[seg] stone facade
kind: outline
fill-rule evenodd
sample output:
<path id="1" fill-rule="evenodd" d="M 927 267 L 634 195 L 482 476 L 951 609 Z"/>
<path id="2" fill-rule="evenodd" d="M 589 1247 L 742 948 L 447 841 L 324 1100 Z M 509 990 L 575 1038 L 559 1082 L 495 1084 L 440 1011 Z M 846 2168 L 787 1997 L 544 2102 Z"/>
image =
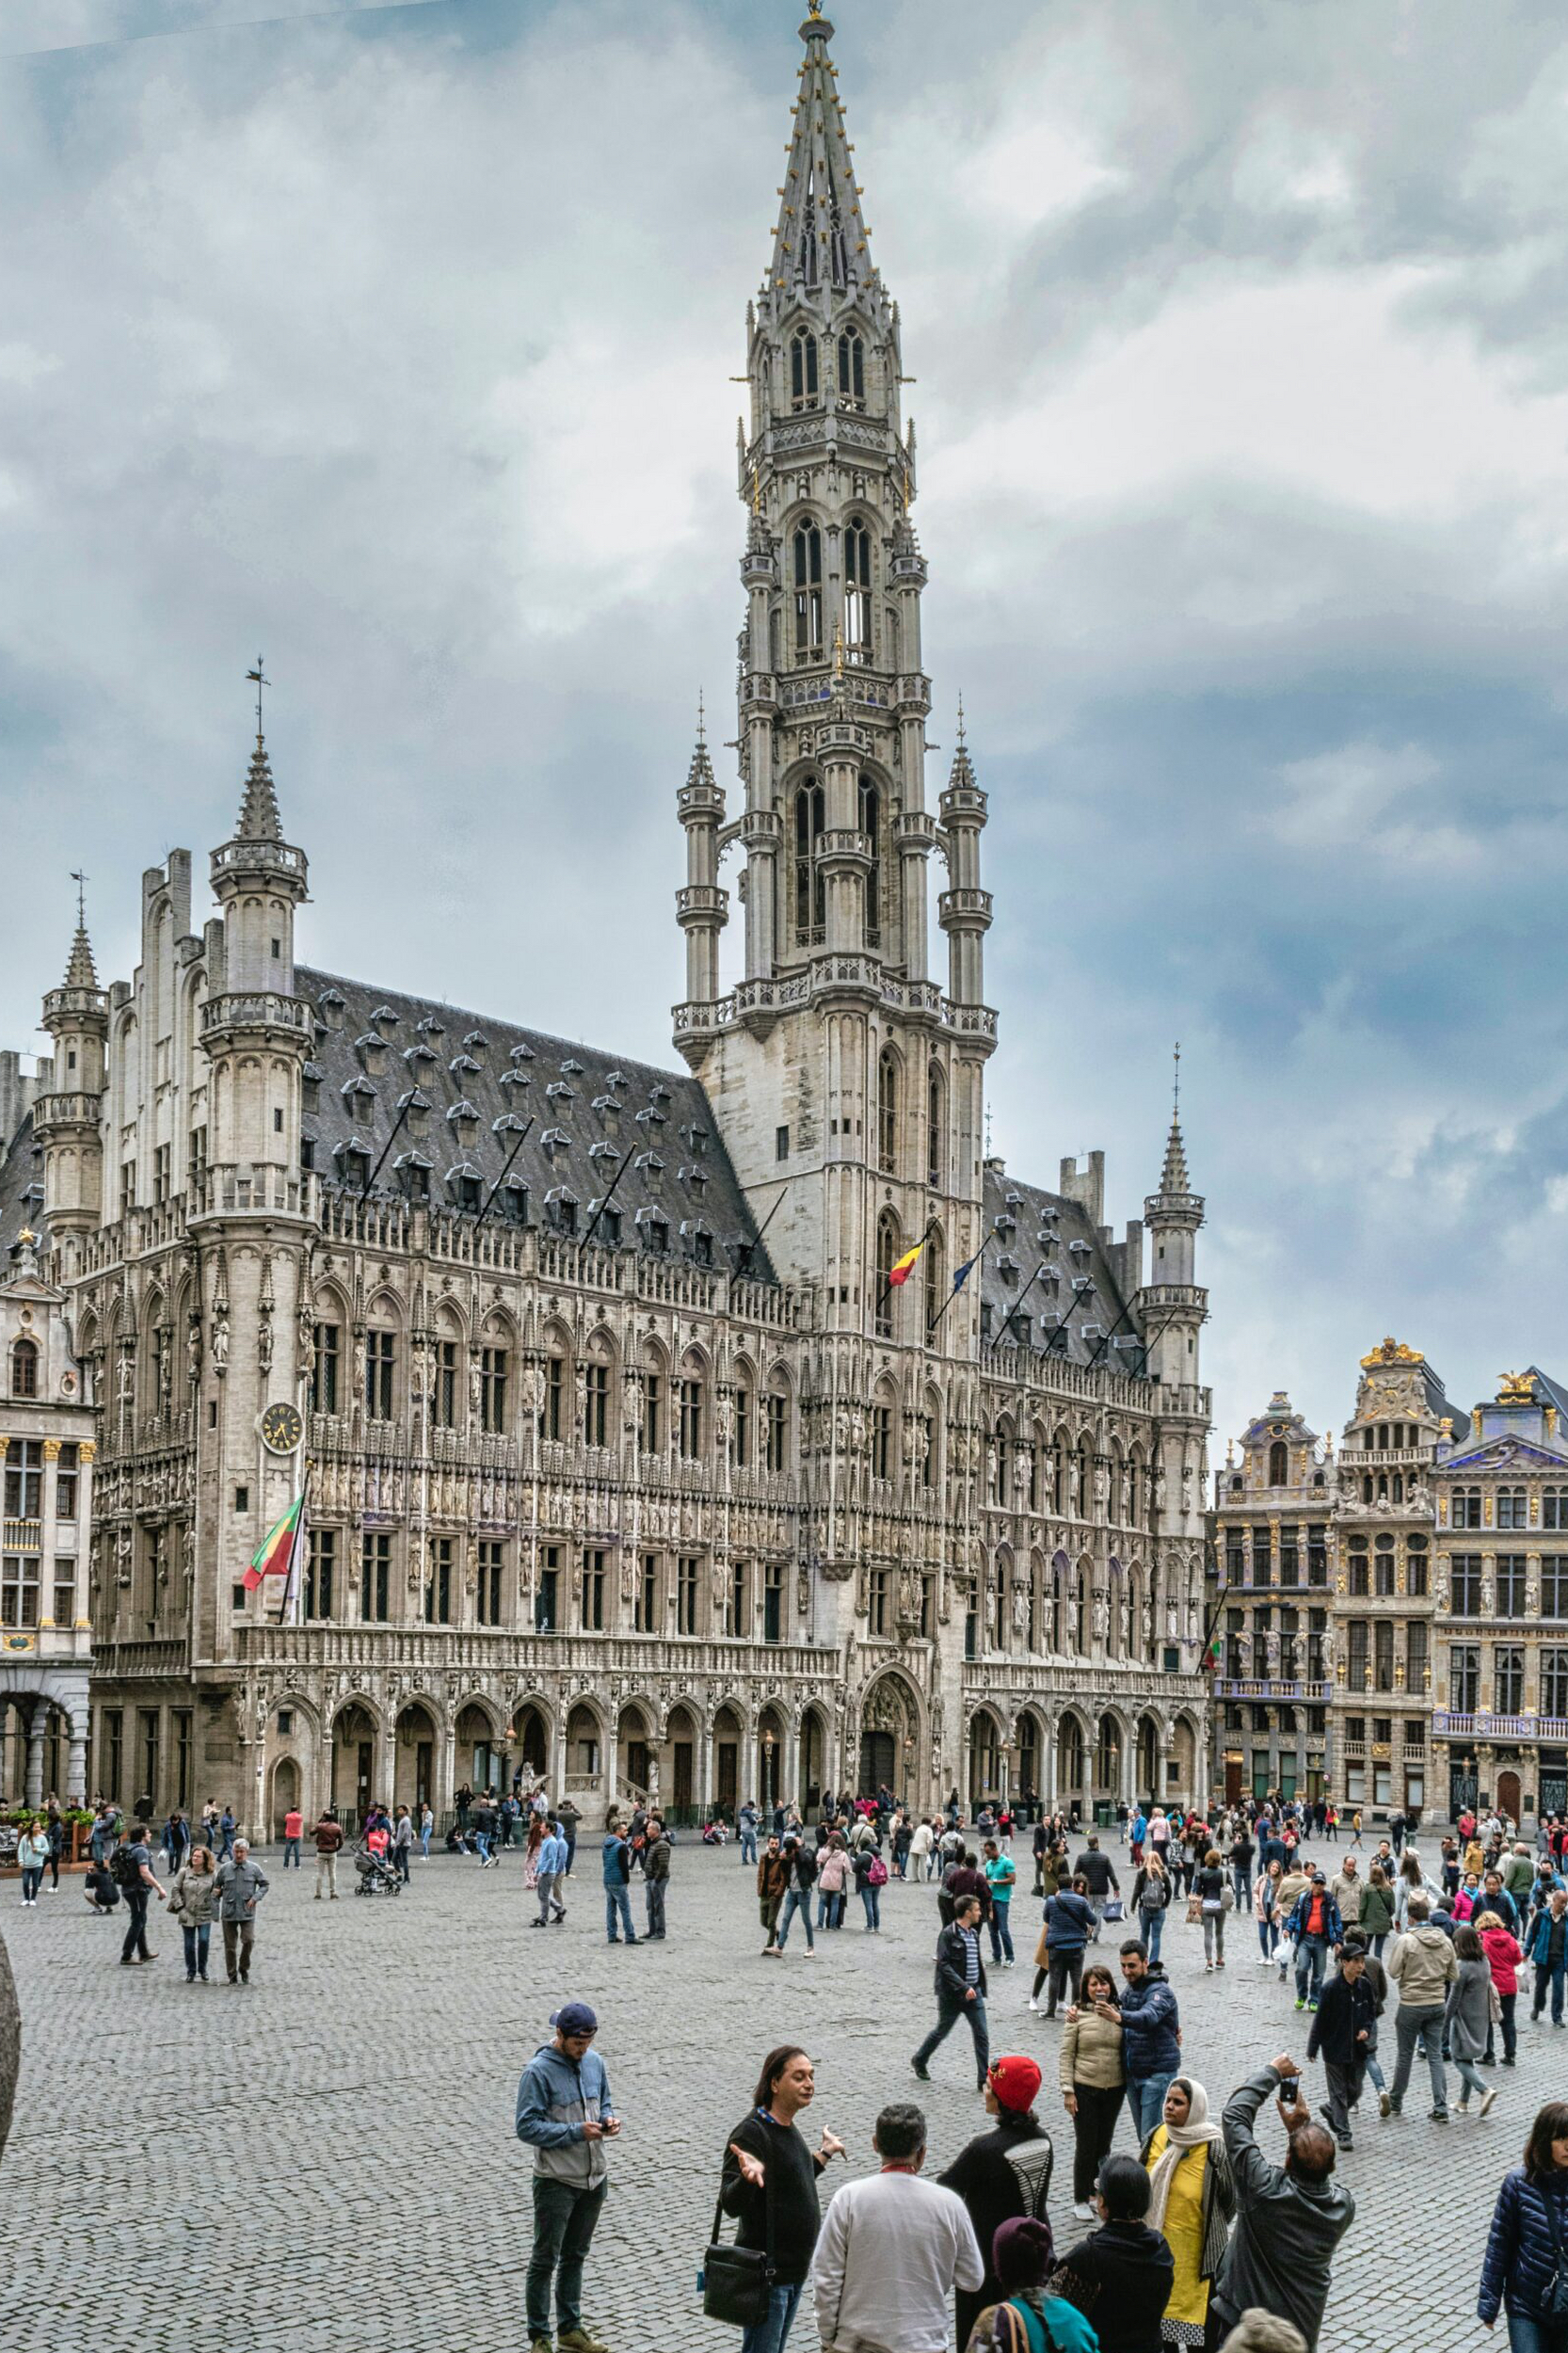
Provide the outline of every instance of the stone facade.
<path id="1" fill-rule="evenodd" d="M 154 1717 L 157 1805 L 225 1796 L 269 1823 L 291 1802 L 433 1800 L 527 1764 L 589 1813 L 639 1789 L 680 1809 L 888 1781 L 922 1805 L 949 1790 L 1078 1803 L 1205 1793 L 1208 1756 L 1200 1658 L 1207 1426 L 1194 1247 L 1204 1217 L 1174 1116 L 1158 1187 L 1118 1238 L 1104 1222 L 1103 1160 L 1065 1162 L 1052 1193 L 984 1158 L 984 1081 L 998 1018 L 983 999 L 984 797 L 962 730 L 947 790 L 928 808 L 914 432 L 902 422 L 900 320 L 869 255 L 824 18 L 811 17 L 769 277 L 748 316 L 737 815 L 700 736 L 677 804 L 688 846 L 679 1076 L 294 962 L 307 858 L 288 840 L 259 732 L 235 833 L 211 858 L 217 915 L 194 930 L 189 854 L 143 876 L 142 964 L 101 993 L 84 946 L 46 1007 L 55 1067 L 0 1176 L 0 1220 L 40 1193 L 101 1417 L 101 1516 L 94 1581 L 99 1718 Z M 241 1584 L 245 1564 L 309 1472 L 310 1561 L 296 1624 Z M 744 854 L 745 979 L 719 993 L 723 856 Z M 945 983 L 929 965 L 928 866 L 944 860 Z"/>
<path id="2" fill-rule="evenodd" d="M 1520 1821 L 1532 1813 L 1568 1812 L 1568 1438 L 1563 1432 L 1568 1398 L 1560 1385 L 1534 1367 L 1504 1378 L 1496 1397 L 1474 1407 L 1467 1426 L 1445 1420 L 1434 1465 L 1438 1598 L 1434 1779 L 1454 1813 L 1464 1805 L 1496 1806 Z"/>
<path id="3" fill-rule="evenodd" d="M 4 1477 L 4 1517 L 0 1524 L 0 1801 L 38 1806 L 51 1794 L 79 1804 L 85 1790 L 91 1647 L 88 1572 L 92 1532 L 94 1418 L 72 1340 L 65 1293 L 40 1276 L 34 1235 L 24 1227 L 10 1250 L 8 1273 L 0 1283 L 0 1470 Z"/>
<path id="4" fill-rule="evenodd" d="M 1389 1337 L 1361 1360 L 1354 1414 L 1344 1428 L 1337 1461 L 1278 1391 L 1216 1481 L 1214 1523 L 1218 1577 L 1217 1770 L 1230 1793 L 1278 1788 L 1331 1797 L 1378 1812 L 1442 1806 L 1448 1790 L 1434 1787 L 1432 1761 L 1433 1636 L 1436 1620 L 1433 1466 L 1448 1407 L 1440 1380 L 1419 1351 Z"/>

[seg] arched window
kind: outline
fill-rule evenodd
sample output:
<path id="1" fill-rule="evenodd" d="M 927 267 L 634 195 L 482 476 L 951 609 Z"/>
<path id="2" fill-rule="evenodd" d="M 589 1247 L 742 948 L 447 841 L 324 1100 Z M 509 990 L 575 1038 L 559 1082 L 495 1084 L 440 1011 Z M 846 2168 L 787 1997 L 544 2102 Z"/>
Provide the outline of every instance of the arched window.
<path id="1" fill-rule="evenodd" d="M 799 328 L 792 338 L 790 347 L 791 391 L 792 407 L 797 410 L 816 404 L 819 394 L 818 349 L 815 338 L 806 328 Z"/>
<path id="2" fill-rule="evenodd" d="M 1288 1449 L 1284 1441 L 1276 1441 L 1271 1444 L 1269 1461 L 1269 1483 L 1271 1487 L 1280 1487 L 1288 1484 Z"/>
<path id="3" fill-rule="evenodd" d="M 903 1254 L 898 1221 L 890 1210 L 884 1210 L 877 1226 L 875 1330 L 878 1337 L 890 1338 L 893 1335 L 893 1304 L 896 1293 L 889 1281 L 892 1267 Z"/>
<path id="4" fill-rule="evenodd" d="M 11 1352 L 10 1381 L 10 1395 L 16 1399 L 32 1399 L 38 1396 L 39 1352 L 35 1342 L 24 1337 L 16 1341 Z"/>
<path id="5" fill-rule="evenodd" d="M 842 402 L 858 409 L 865 407 L 865 348 L 863 339 L 857 328 L 851 326 L 840 335 L 838 348 L 839 391 Z"/>
<path id="6" fill-rule="evenodd" d="M 865 942 L 868 947 L 878 947 L 881 942 L 882 872 L 880 822 L 880 793 L 874 782 L 862 774 L 858 785 L 858 826 L 871 848 L 871 865 L 864 883 L 864 916 Z"/>
<path id="7" fill-rule="evenodd" d="M 930 1335 L 946 1303 L 947 1288 L 944 1238 L 939 1230 L 933 1230 L 928 1234 L 923 1256 L 925 1273 L 925 1331 Z"/>
<path id="8" fill-rule="evenodd" d="M 1000 1507 L 1006 1507 L 1010 1497 L 1012 1480 L 1013 1440 L 1010 1427 L 1004 1422 L 998 1424 L 993 1436 L 994 1469 L 992 1502 Z"/>
<path id="9" fill-rule="evenodd" d="M 819 779 L 808 777 L 800 782 L 795 793 L 794 871 L 795 932 L 799 945 L 820 944 L 825 928 L 825 883 L 821 865 L 822 842 L 825 818 L 824 790 Z"/>
<path id="10" fill-rule="evenodd" d="M 877 1112 L 878 1163 L 883 1174 L 895 1174 L 897 1156 L 898 1114 L 898 1063 L 891 1048 L 884 1048 L 878 1062 Z"/>
<path id="11" fill-rule="evenodd" d="M 846 661 L 860 665 L 870 661 L 872 648 L 872 566 L 870 531 L 863 518 L 854 515 L 846 524 L 844 535 L 844 648 Z"/>
<path id="12" fill-rule="evenodd" d="M 801 522 L 792 535 L 792 569 L 795 614 L 795 651 L 802 660 L 821 660 L 824 654 L 821 533 L 814 523 Z"/>
<path id="13" fill-rule="evenodd" d="M 946 1176 L 946 1090 L 942 1073 L 938 1064 L 933 1062 L 928 1071 L 927 1136 L 928 1184 L 933 1191 L 943 1189 Z"/>

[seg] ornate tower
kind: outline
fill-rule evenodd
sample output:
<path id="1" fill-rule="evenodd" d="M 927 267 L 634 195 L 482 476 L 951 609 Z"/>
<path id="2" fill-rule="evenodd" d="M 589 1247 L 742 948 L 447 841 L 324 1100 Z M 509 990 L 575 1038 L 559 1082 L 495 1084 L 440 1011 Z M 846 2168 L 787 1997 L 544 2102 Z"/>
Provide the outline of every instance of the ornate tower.
<path id="1" fill-rule="evenodd" d="M 1150 1278 L 1136 1299 L 1137 1317 L 1146 1336 L 1148 1369 L 1160 1385 L 1160 1449 L 1156 1473 L 1157 1523 L 1168 1566 L 1179 1569 L 1181 1587 L 1191 1595 L 1204 1535 L 1207 1475 L 1208 1404 L 1200 1383 L 1199 1337 L 1208 1315 L 1207 1291 L 1195 1282 L 1195 1241 L 1204 1221 L 1204 1200 L 1191 1189 L 1176 1096 L 1158 1192 L 1144 1199 L 1144 1217 L 1150 1255 Z M 1190 1600 L 1179 1630 L 1185 1645 L 1195 1645 L 1200 1634 Z M 1174 1590 L 1174 1580 L 1167 1575 L 1166 1591 Z"/>
<path id="2" fill-rule="evenodd" d="M 768 275 L 747 316 L 750 420 L 740 428 L 739 489 L 747 510 L 739 689 L 741 810 L 732 824 L 700 744 L 680 802 L 688 839 L 688 880 L 678 908 L 687 936 L 688 1000 L 676 1009 L 676 1042 L 708 1090 L 739 1176 L 770 1224 L 767 1247 L 783 1275 L 820 1287 L 826 1331 L 922 1348 L 950 1269 L 980 1245 L 982 1072 L 995 1043 L 995 1017 L 983 1003 L 981 946 L 991 905 L 978 880 L 985 801 L 962 742 L 937 817 L 928 808 L 924 770 L 930 687 L 921 668 L 920 600 L 928 575 L 909 514 L 915 491 L 915 433 L 902 422 L 900 318 L 872 262 L 826 20 L 814 9 L 800 29 L 805 50 Z M 715 969 L 727 902 L 717 884 L 717 854 L 733 842 L 744 851 L 744 977 L 720 999 Z M 947 994 L 929 971 L 928 862 L 935 848 L 950 870 L 938 911 L 951 946 Z M 943 1351 L 972 1353 L 977 1307 L 965 1293 L 936 1335 Z M 888 1269 L 924 1237 L 922 1278 L 888 1292 Z"/>
<path id="3" fill-rule="evenodd" d="M 44 1152 L 46 1219 L 52 1242 L 60 1253 L 65 1279 L 70 1280 L 82 1239 L 100 1226 L 103 1208 L 103 1151 L 100 1122 L 107 1071 L 108 996 L 99 985 L 80 897 L 78 923 L 63 984 L 44 997 L 43 1024 L 54 1041 L 54 1087 L 34 1105 L 35 1134 Z"/>

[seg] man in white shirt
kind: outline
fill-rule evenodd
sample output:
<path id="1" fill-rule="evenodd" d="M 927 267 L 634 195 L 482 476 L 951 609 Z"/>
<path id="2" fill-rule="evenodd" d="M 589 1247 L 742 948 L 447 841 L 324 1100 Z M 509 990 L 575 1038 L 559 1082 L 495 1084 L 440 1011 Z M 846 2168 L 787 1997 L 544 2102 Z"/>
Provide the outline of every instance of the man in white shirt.
<path id="1" fill-rule="evenodd" d="M 968 2210 L 955 2193 L 918 2178 L 925 2158 L 926 2121 L 919 2106 L 900 2102 L 883 2109 L 874 2127 L 873 2146 L 881 2160 L 880 2173 L 841 2185 L 827 2206 L 810 2273 L 818 2333 L 824 2353 L 948 2353 L 951 2313 L 954 2288 L 978 2291 L 985 2273 Z"/>

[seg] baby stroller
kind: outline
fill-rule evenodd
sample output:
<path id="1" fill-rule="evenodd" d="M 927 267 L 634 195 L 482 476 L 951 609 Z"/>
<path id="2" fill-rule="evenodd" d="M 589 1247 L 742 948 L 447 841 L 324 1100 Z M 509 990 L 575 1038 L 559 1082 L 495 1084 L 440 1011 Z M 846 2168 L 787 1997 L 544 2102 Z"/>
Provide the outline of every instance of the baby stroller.
<path id="1" fill-rule="evenodd" d="M 361 1847 L 355 1849 L 354 1860 L 358 1880 L 355 1894 L 365 1897 L 373 1897 L 378 1894 L 396 1896 L 401 1892 L 403 1882 L 398 1872 L 366 1848 Z"/>

